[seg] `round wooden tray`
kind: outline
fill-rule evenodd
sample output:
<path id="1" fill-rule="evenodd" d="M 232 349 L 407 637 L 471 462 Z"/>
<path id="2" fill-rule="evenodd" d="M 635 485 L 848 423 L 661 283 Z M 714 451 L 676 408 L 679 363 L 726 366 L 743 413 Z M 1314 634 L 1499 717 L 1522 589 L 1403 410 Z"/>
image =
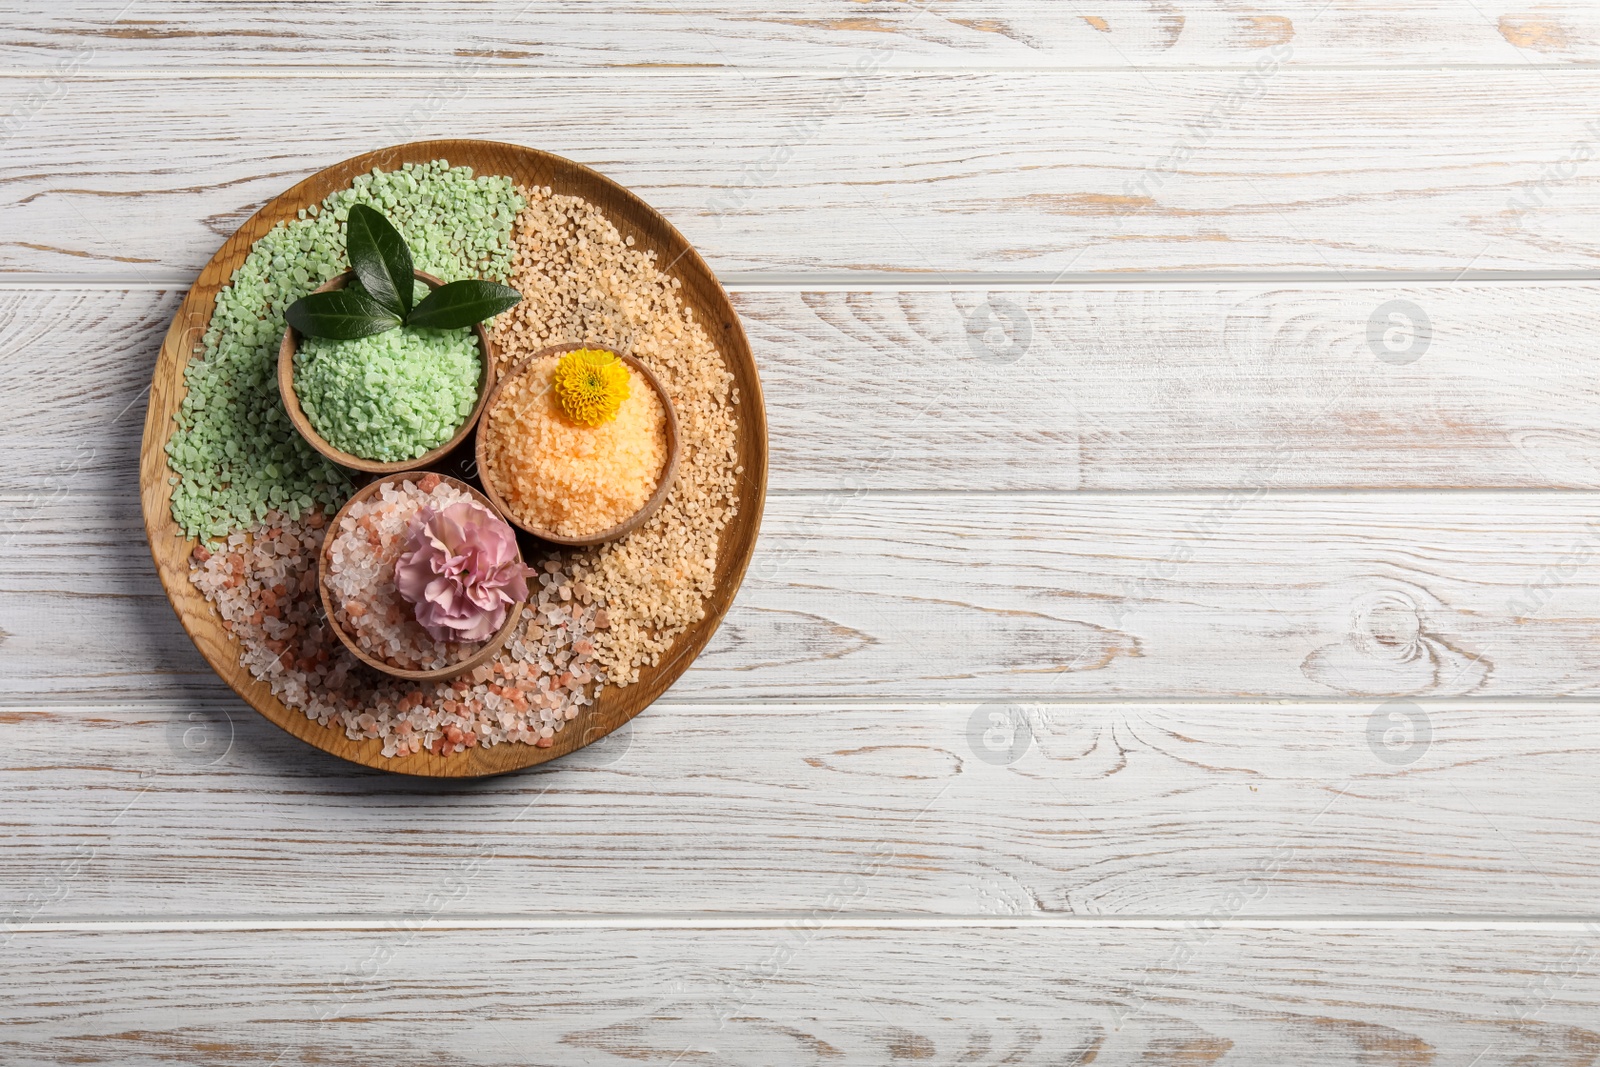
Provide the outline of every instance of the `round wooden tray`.
<path id="1" fill-rule="evenodd" d="M 154 369 L 141 451 L 140 484 L 145 528 L 161 583 L 181 623 L 217 674 L 256 710 L 289 733 L 343 759 L 382 770 L 433 777 L 473 777 L 503 773 L 547 762 L 602 738 L 643 710 L 684 672 L 713 635 L 742 581 L 756 542 L 766 489 L 767 433 L 760 383 L 746 336 L 726 294 L 705 262 L 674 227 L 630 191 L 593 171 L 555 155 L 515 145 L 471 140 L 441 140 L 410 143 L 360 155 L 319 172 L 269 202 L 241 226 L 201 271 L 169 328 Z M 596 206 L 637 247 L 652 250 L 681 282 L 680 296 L 709 334 L 730 369 L 739 394 L 737 514 L 722 534 L 717 560 L 715 594 L 707 600 L 705 617 L 678 637 L 656 667 L 642 667 L 638 682 L 625 688 L 607 687 L 596 702 L 557 734 L 550 749 L 507 743 L 441 757 L 425 752 L 391 760 L 382 756 L 378 739 L 351 741 L 339 727 L 324 727 L 281 702 L 239 663 L 239 648 L 188 576 L 188 558 L 196 541 L 184 536 L 170 516 L 171 488 L 164 449 L 184 393 L 183 370 L 209 322 L 216 294 L 226 285 L 260 236 L 375 167 L 386 170 L 442 158 L 480 174 L 509 176 L 521 184 L 550 186 L 556 193 L 580 196 Z"/>

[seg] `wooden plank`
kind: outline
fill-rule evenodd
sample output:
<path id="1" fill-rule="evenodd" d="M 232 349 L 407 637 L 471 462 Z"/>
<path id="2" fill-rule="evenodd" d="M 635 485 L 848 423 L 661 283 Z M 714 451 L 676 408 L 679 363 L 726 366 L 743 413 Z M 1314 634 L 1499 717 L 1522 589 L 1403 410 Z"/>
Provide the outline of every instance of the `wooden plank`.
<path id="1" fill-rule="evenodd" d="M 855 917 L 919 916 L 966 920 L 1211 916 L 1243 885 L 1250 896 L 1229 910 L 1237 920 L 1592 916 L 1600 884 L 1592 769 L 1600 747 L 1594 704 L 1543 706 L 1470 703 L 1288 705 L 904 704 L 658 705 L 605 741 L 536 772 L 451 787 L 356 769 L 292 739 L 237 702 L 159 701 L 142 708 L 33 708 L 0 718 L 7 861 L 0 870 L 0 918 L 17 924 L 198 916 L 237 922 L 404 915 L 446 872 L 473 864 L 472 889 L 441 903 L 436 917 L 528 919 L 804 915 L 871 855 L 881 862 L 844 911 Z"/>
<path id="2" fill-rule="evenodd" d="M 391 1062 L 501 1064 L 691 1063 L 878 1064 L 908 1060 L 991 1063 L 1289 1063 L 1320 1067 L 1360 1064 L 1587 1064 L 1599 1039 L 1592 1027 L 1600 996 L 1593 932 L 1574 926 L 1481 930 L 1176 929 L 842 930 L 804 926 L 726 930 L 442 930 L 25 933 L 10 942 L 4 976 L 8 1021 L 0 1040 L 8 1065 L 59 1064 L 63 1054 L 99 1063 L 309 1064 L 369 1060 L 377 1048 Z M 817 912 L 853 891 L 843 882 Z"/>
<path id="3" fill-rule="evenodd" d="M 1244 489 L 1220 494 L 1154 495 L 836 493 L 771 497 L 759 547 L 736 605 L 706 651 L 671 692 L 680 700 L 1185 698 L 1305 699 L 1472 695 L 1528 699 L 1591 695 L 1600 681 L 1598 541 L 1590 495 L 1577 493 L 1297 494 Z M 217 695 L 219 686 L 177 626 L 151 572 L 132 498 L 68 495 L 46 501 L 11 498 L 3 511 L 16 535 L 0 558 L 0 700 L 13 707 L 41 702 L 126 701 L 178 693 Z"/>
<path id="4" fill-rule="evenodd" d="M 865 61 L 887 69 L 1001 66 L 1020 69 L 1251 65 L 1276 47 L 1295 65 L 1455 65 L 1594 62 L 1600 55 L 1600 21 L 1591 5 L 1569 0 L 1530 5 L 1509 0 L 1478 0 L 1470 4 L 1396 0 L 1378 9 L 1313 0 L 1290 0 L 1273 4 L 1173 2 L 1155 6 L 1122 2 L 1070 7 L 1045 0 L 999 0 L 973 12 L 957 4 L 826 1 L 812 4 L 739 2 L 588 4 L 580 2 L 390 3 L 381 16 L 314 8 L 291 15 L 275 3 L 143 0 L 130 11 L 118 0 L 97 0 L 31 12 L 26 24 L 0 28 L 0 65 L 28 71 L 48 70 L 79 55 L 95 69 L 185 69 L 243 62 L 258 66 L 430 67 L 459 71 L 600 67 L 843 67 Z"/>
<path id="5" fill-rule="evenodd" d="M 557 73 L 457 79 L 378 75 L 341 78 L 335 93 L 319 78 L 78 76 L 18 122 L 0 162 L 0 271 L 138 280 L 186 277 L 262 202 L 318 168 L 376 146 L 434 133 L 525 142 L 589 164 L 638 192 L 685 232 L 718 271 L 947 272 L 1265 272 L 1531 270 L 1596 270 L 1600 252 L 1588 237 L 1600 201 L 1592 107 L 1600 71 L 1509 69 L 1490 79 L 1469 71 L 1254 71 L 799 74 L 674 71 L 575 77 Z M 293 137 L 273 134 L 292 116 Z"/>
<path id="6" fill-rule="evenodd" d="M 1346 287 L 1224 286 L 1092 288 L 1054 291 L 740 292 L 734 297 L 760 364 L 769 415 L 772 485 L 781 490 L 1154 490 L 1232 488 L 1600 488 L 1599 382 L 1591 352 L 1592 287 L 1577 283 L 1519 285 Z M 162 290 L 0 290 L 0 397 L 10 414 L 0 427 L 0 492 L 123 492 L 136 457 L 150 367 L 178 297 Z M 63 359 L 58 339 L 70 335 L 80 355 Z"/>

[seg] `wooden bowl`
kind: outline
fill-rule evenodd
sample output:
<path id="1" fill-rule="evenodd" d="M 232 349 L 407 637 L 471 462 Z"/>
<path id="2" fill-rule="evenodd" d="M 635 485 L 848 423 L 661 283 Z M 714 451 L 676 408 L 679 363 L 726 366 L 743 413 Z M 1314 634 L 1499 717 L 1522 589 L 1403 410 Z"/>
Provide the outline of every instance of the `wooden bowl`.
<path id="1" fill-rule="evenodd" d="M 200 272 L 174 316 L 153 369 L 140 456 L 140 496 L 145 527 L 158 577 L 179 621 L 218 676 L 257 711 L 286 732 L 336 757 L 386 772 L 445 778 L 465 778 L 506 773 L 545 764 L 601 739 L 639 714 L 680 678 L 711 639 L 733 601 L 754 552 L 764 505 L 768 465 L 767 426 L 758 371 L 745 334 L 727 295 L 704 260 L 677 229 L 635 194 L 612 180 L 571 160 L 524 146 L 477 140 L 434 140 L 402 144 L 354 156 L 314 174 L 275 197 L 241 225 Z M 240 662 L 240 645 L 189 577 L 189 556 L 196 543 L 171 518 L 172 482 L 165 447 L 187 390 L 184 372 L 213 315 L 216 299 L 261 236 L 376 167 L 387 170 L 443 158 L 481 174 L 506 175 L 524 186 L 550 186 L 556 194 L 581 196 L 600 209 L 622 234 L 657 257 L 681 283 L 679 297 L 716 346 L 739 391 L 737 461 L 743 469 L 733 488 L 737 513 L 723 531 L 703 618 L 677 636 L 655 665 L 641 667 L 638 682 L 623 688 L 608 686 L 569 728 L 558 732 L 548 749 L 516 744 L 481 746 L 448 756 L 425 751 L 398 758 L 383 757 L 381 740 L 348 738 L 340 726 L 320 724 L 299 708 L 287 706 Z"/>
<path id="2" fill-rule="evenodd" d="M 674 407 L 665 389 L 649 367 L 632 356 L 619 354 L 619 358 L 648 382 L 662 402 L 666 415 L 667 459 L 655 490 L 638 511 L 622 522 L 588 536 L 574 538 L 557 535 L 553 532 L 521 522 L 497 491 L 485 460 L 485 429 L 489 421 L 488 416 L 505 384 L 522 374 L 536 361 L 583 348 L 593 348 L 612 352 L 607 346 L 591 343 L 566 343 L 547 347 L 521 360 L 498 379 L 485 402 L 475 441 L 475 457 L 477 473 L 485 492 L 502 515 L 513 525 L 543 540 L 565 546 L 591 546 L 622 538 L 642 525 L 661 505 L 671 491 L 680 458 L 680 435 Z"/>
<path id="3" fill-rule="evenodd" d="M 473 326 L 478 341 L 482 370 L 478 399 L 471 413 L 448 441 L 414 459 L 388 462 L 367 459 L 342 450 L 331 444 L 316 431 L 303 411 L 294 388 L 294 359 L 300 340 L 298 332 L 291 327 L 286 329 L 279 351 L 277 370 L 279 392 L 291 423 L 304 439 L 321 455 L 341 466 L 369 473 L 388 474 L 414 470 L 431 465 L 461 444 L 472 431 L 484 409 L 495 380 L 495 351 L 482 323 Z M 319 293 L 343 288 L 353 276 L 353 271 L 346 271 L 313 291 Z M 415 277 L 434 289 L 444 284 L 442 280 L 417 269 Z"/>
<path id="4" fill-rule="evenodd" d="M 509 608 L 505 623 L 481 648 L 463 660 L 433 670 L 413 670 L 400 668 L 367 654 L 336 619 L 327 583 L 332 541 L 341 533 L 341 523 L 353 506 L 378 494 L 383 486 L 406 480 L 421 480 L 415 471 L 403 477 L 379 477 L 360 490 L 343 505 L 330 524 L 318 557 L 318 583 L 321 602 L 329 626 L 349 652 L 366 665 L 391 676 L 412 681 L 446 680 L 468 672 L 488 661 L 503 647 L 519 623 L 526 599 L 519 600 Z M 500 513 L 490 500 L 467 483 L 446 475 L 437 475 L 442 481 L 462 490 L 499 517 Z"/>

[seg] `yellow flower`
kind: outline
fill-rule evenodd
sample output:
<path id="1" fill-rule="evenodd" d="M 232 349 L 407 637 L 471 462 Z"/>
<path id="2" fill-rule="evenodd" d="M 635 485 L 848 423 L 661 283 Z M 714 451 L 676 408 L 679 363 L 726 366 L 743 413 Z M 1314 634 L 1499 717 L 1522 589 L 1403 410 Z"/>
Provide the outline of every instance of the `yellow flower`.
<path id="1" fill-rule="evenodd" d="M 561 360 L 554 373 L 553 386 L 559 404 L 568 417 L 580 425 L 597 426 L 614 419 L 623 401 L 629 397 L 629 374 L 627 366 L 612 352 L 603 350 L 579 349 L 568 353 Z"/>

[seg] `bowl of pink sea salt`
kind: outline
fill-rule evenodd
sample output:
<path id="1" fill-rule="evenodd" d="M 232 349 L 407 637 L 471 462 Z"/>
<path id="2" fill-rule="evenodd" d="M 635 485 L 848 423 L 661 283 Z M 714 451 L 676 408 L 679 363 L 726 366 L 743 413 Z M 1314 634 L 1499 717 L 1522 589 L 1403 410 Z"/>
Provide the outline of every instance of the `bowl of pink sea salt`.
<path id="1" fill-rule="evenodd" d="M 352 497 L 332 520 L 318 559 L 320 594 L 330 626 L 353 656 L 375 669 L 408 680 L 445 680 L 475 669 L 495 655 L 515 630 L 529 594 L 528 575 L 513 531 L 488 499 L 464 482 L 435 473 L 414 473 L 375 480 Z"/>
<path id="2" fill-rule="evenodd" d="M 521 361 L 495 382 L 477 429 L 476 450 L 478 469 L 486 495 L 512 524 L 544 540 L 567 546 L 594 545 L 623 538 L 647 521 L 669 495 L 679 461 L 679 428 L 671 400 L 657 376 L 640 360 L 596 346 L 569 344 L 548 347 Z"/>

